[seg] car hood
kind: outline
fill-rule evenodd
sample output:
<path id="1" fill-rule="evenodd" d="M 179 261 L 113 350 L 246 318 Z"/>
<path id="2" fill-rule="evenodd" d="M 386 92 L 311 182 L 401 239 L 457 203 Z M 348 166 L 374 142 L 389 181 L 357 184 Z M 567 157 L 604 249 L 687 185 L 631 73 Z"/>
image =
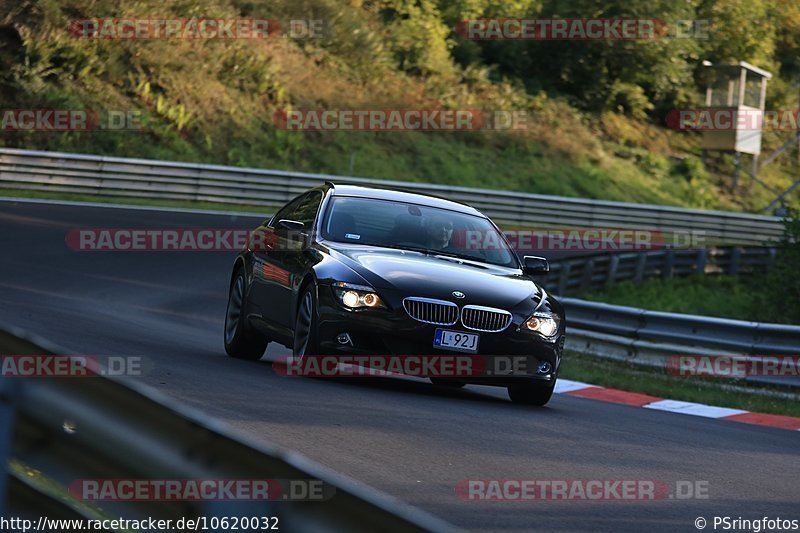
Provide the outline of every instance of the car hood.
<path id="1" fill-rule="evenodd" d="M 460 263 L 457 259 L 432 256 L 417 252 L 375 247 L 337 248 L 332 250 L 335 257 L 357 272 L 375 288 L 395 291 L 403 296 L 417 296 L 456 301 L 460 304 L 472 304 L 511 309 L 525 301 L 533 299 L 540 294 L 540 290 L 535 283 L 511 269 L 467 262 Z M 453 295 L 454 290 L 465 294 L 464 299 L 456 299 Z"/>

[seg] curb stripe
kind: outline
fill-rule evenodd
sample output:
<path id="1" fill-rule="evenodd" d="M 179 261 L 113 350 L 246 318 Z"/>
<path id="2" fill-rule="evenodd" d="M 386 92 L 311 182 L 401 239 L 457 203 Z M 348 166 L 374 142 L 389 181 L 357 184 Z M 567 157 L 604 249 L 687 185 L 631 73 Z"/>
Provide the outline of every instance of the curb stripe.
<path id="1" fill-rule="evenodd" d="M 558 379 L 555 386 L 554 393 L 558 394 L 567 393 L 587 388 L 600 388 L 593 385 L 581 382 L 561 379 Z"/>
<path id="2" fill-rule="evenodd" d="M 662 400 L 659 398 L 643 394 L 628 392 L 615 389 L 611 389 L 596 387 L 590 387 L 567 393 L 572 396 L 600 400 L 612 403 L 616 403 L 640 407 Z"/>
<path id="3" fill-rule="evenodd" d="M 744 414 L 748 411 L 729 408 L 711 406 L 690 402 L 671 400 L 663 400 L 643 406 L 646 408 L 666 411 L 711 418 L 721 418 Z"/>
<path id="4" fill-rule="evenodd" d="M 800 431 L 800 417 L 751 412 L 744 410 L 706 405 L 697 403 L 665 399 L 651 396 L 644 394 L 602 387 L 580 382 L 563 379 L 558 379 L 554 393 L 577 397 L 656 410 L 703 417 Z"/>
<path id="5" fill-rule="evenodd" d="M 739 422 L 791 429 L 795 429 L 800 430 L 800 418 L 789 416 L 749 412 L 729 417 L 727 419 Z"/>

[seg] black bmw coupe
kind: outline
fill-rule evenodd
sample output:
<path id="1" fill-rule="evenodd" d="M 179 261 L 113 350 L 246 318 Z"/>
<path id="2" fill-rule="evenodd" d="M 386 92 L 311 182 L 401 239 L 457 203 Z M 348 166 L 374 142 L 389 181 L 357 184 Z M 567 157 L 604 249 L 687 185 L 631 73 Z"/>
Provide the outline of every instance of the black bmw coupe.
<path id="1" fill-rule="evenodd" d="M 518 258 L 492 220 L 470 206 L 430 196 L 390 190 L 328 183 L 296 197 L 252 233 L 248 246 L 236 258 L 232 272 L 224 332 L 225 349 L 231 357 L 256 360 L 262 357 L 270 340 L 291 348 L 295 359 L 326 354 L 374 354 L 404 356 L 414 354 L 455 354 L 482 360 L 484 372 L 450 379 L 434 378 L 437 384 L 456 386 L 471 383 L 505 386 L 514 402 L 543 405 L 549 401 L 556 383 L 564 341 L 565 319 L 562 306 L 532 279 L 550 269 L 545 258 L 530 256 Z"/>

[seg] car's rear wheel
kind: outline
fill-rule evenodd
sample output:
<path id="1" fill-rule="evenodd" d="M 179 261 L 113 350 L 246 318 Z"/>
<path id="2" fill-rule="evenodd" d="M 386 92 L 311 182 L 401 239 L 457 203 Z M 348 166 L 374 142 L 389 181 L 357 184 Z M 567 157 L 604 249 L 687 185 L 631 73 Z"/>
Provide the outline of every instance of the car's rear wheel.
<path id="1" fill-rule="evenodd" d="M 309 284 L 302 293 L 299 303 L 296 316 L 294 332 L 293 353 L 294 357 L 303 357 L 307 355 L 313 355 L 318 353 L 316 322 L 315 318 L 316 314 L 316 292 L 313 284 Z"/>
<path id="2" fill-rule="evenodd" d="M 239 268 L 230 289 L 224 329 L 224 338 L 225 350 L 229 356 L 240 359 L 257 360 L 262 357 L 270 340 L 249 327 L 245 316 L 246 302 L 246 284 L 244 269 Z"/>
<path id="3" fill-rule="evenodd" d="M 546 384 L 542 384 L 534 382 L 528 382 L 524 383 L 514 384 L 508 386 L 508 395 L 513 402 L 528 405 L 543 406 L 548 403 L 552 396 L 555 386 L 555 382 Z"/>

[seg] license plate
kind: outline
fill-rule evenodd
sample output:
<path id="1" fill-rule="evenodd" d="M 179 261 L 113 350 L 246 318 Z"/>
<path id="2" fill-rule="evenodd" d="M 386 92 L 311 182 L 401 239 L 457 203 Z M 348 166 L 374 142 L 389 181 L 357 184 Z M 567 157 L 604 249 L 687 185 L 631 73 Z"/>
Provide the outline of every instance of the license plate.
<path id="1" fill-rule="evenodd" d="M 433 345 L 436 348 L 447 349 L 472 353 L 476 353 L 478 348 L 478 343 L 479 335 L 477 334 L 441 329 L 436 329 Z"/>

